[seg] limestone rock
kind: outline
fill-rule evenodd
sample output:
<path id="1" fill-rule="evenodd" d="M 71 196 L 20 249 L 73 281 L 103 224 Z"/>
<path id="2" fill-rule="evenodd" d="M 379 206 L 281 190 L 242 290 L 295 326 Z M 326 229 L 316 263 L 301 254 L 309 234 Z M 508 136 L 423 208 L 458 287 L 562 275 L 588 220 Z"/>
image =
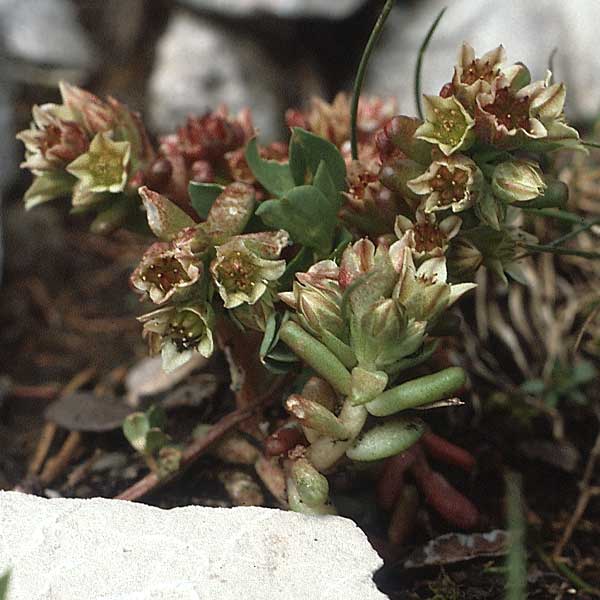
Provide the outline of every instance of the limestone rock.
<path id="1" fill-rule="evenodd" d="M 282 77 L 277 68 L 254 39 L 208 20 L 178 11 L 173 15 L 165 32 L 157 45 L 156 60 L 149 84 L 150 106 L 150 118 L 154 129 L 160 132 L 169 132 L 181 125 L 189 114 L 200 114 L 216 108 L 224 102 L 233 114 L 246 106 L 252 107 L 255 124 L 261 129 L 261 137 L 272 139 L 278 136 L 282 124 L 283 102 L 280 87 Z"/>
<path id="2" fill-rule="evenodd" d="M 33 64 L 54 67 L 68 67 L 87 70 L 94 66 L 97 58 L 96 53 L 86 33 L 78 22 L 75 9 L 72 3 L 65 0 L 0 0 L 0 46 L 9 57 Z"/>
<path id="3" fill-rule="evenodd" d="M 377 590 L 371 576 L 383 563 L 353 521 L 338 517 L 311 517 L 275 509 L 244 507 L 229 509 L 192 506 L 167 510 L 122 501 L 101 499 L 80 500 L 64 499 L 49 500 L 13 492 L 0 492 L 0 570 L 12 568 L 9 600 L 240 600 L 382 600 L 387 597 Z"/>

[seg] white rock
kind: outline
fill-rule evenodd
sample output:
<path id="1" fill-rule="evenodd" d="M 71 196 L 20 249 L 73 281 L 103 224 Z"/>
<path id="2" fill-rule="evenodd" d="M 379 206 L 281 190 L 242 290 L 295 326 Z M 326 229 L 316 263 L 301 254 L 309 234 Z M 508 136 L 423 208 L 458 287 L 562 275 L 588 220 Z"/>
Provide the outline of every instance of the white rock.
<path id="1" fill-rule="evenodd" d="M 338 517 L 312 517 L 271 509 L 248 507 L 229 509 L 192 506 L 167 510 L 121 501 L 101 499 L 80 500 L 64 499 L 48 500 L 13 492 L 0 492 L 0 571 L 7 567 L 13 569 L 8 600 L 256 600 L 382 600 L 387 597 L 377 590 L 371 576 L 383 563 L 353 521 Z"/>
<path id="2" fill-rule="evenodd" d="M 150 108 L 150 118 L 154 129 L 160 132 L 169 132 L 181 125 L 189 114 L 200 114 L 216 108 L 224 102 L 233 114 L 246 106 L 252 107 L 255 124 L 261 129 L 261 137 L 275 139 L 283 122 L 283 111 L 281 87 L 282 74 L 258 44 L 252 39 L 205 19 L 178 12 L 171 19 L 165 32 L 157 45 L 156 60 L 149 84 Z"/>
<path id="3" fill-rule="evenodd" d="M 0 45 L 9 56 L 22 60 L 53 67 L 60 66 L 88 70 L 95 66 L 97 59 L 96 53 L 85 31 L 78 21 L 75 8 L 72 3 L 64 0 L 0 0 Z"/>
<path id="4" fill-rule="evenodd" d="M 364 4 L 367 0 L 336 0 L 332 2 L 323 2 L 323 0 L 181 0 L 186 4 L 196 9 L 213 11 L 222 14 L 239 17 L 251 17 L 263 14 L 274 15 L 281 18 L 305 18 L 314 17 L 330 19 L 342 19 L 350 16 Z"/>
<path id="5" fill-rule="evenodd" d="M 418 49 L 435 16 L 445 6 L 449 6 L 438 27 L 425 56 L 422 75 L 424 93 L 437 94 L 444 83 L 450 80 L 460 45 L 466 40 L 474 47 L 478 55 L 501 44 L 505 47 L 510 62 L 524 62 L 537 80 L 543 78 L 552 49 L 559 48 L 554 60 L 555 80 L 566 82 L 568 89 L 566 112 L 572 118 L 596 118 L 600 104 L 600 81 L 596 75 L 600 69 L 600 53 L 594 51 L 597 45 L 600 4 L 597 0 L 538 0 L 534 2 L 519 0 L 453 0 L 421 0 L 407 5 L 401 4 L 390 15 L 380 45 L 376 48 L 369 66 L 366 89 L 375 94 L 399 96 L 402 113 L 414 115 L 413 76 Z"/>

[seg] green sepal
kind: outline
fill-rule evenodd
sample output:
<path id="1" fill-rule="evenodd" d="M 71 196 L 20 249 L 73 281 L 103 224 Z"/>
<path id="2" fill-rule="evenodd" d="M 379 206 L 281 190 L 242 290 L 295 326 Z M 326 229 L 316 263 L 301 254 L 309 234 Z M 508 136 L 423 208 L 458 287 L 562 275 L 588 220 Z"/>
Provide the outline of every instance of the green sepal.
<path id="1" fill-rule="evenodd" d="M 474 207 L 475 212 L 480 221 L 497 231 L 501 230 L 501 224 L 505 218 L 505 207 L 502 201 L 495 196 L 490 189 L 486 186 L 479 196 Z"/>
<path id="2" fill-rule="evenodd" d="M 539 197 L 527 202 L 521 202 L 516 206 L 523 208 L 534 208 L 538 209 L 545 208 L 558 208 L 565 209 L 567 205 L 569 193 L 568 187 L 564 182 L 556 180 L 551 181 L 547 181 L 547 186 L 544 194 Z"/>
<path id="3" fill-rule="evenodd" d="M 271 371 L 279 374 L 288 372 L 298 360 L 295 354 L 284 344 L 279 342 L 279 332 L 281 325 L 289 319 L 289 313 L 280 314 L 273 312 L 267 320 L 264 333 L 259 350 L 259 357 L 262 364 Z"/>

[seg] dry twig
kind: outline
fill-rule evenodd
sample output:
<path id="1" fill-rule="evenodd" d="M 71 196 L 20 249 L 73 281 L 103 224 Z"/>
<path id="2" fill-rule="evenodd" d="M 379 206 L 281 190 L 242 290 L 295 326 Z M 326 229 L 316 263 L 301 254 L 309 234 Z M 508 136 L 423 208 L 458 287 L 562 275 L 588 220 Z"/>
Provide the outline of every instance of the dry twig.
<path id="1" fill-rule="evenodd" d="M 215 442 L 231 429 L 255 414 L 259 410 L 266 407 L 277 398 L 277 393 L 288 383 L 288 375 L 277 378 L 269 390 L 255 402 L 237 409 L 225 416 L 214 425 L 210 429 L 206 436 L 191 442 L 183 451 L 180 470 L 168 477 L 161 479 L 154 473 L 150 473 L 115 497 L 117 499 L 133 501 L 137 500 L 179 476 L 188 468 Z"/>

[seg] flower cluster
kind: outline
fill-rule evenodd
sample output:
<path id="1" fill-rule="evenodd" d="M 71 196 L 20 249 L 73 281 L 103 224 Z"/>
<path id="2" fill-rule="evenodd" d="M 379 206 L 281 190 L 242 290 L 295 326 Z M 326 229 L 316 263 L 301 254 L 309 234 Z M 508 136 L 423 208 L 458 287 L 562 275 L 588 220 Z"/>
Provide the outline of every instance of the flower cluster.
<path id="1" fill-rule="evenodd" d="M 352 125 L 348 96 L 340 93 L 331 104 L 315 98 L 306 112 L 291 110 L 285 114 L 291 133 L 289 141 L 259 146 L 248 110 L 233 118 L 225 109 L 190 119 L 176 133 L 162 137 L 157 150 L 152 148 L 139 118 L 113 99 L 103 100 L 72 86 L 62 85 L 63 104 L 34 107 L 32 128 L 18 135 L 27 148 L 25 165 L 36 177 L 24 200 L 29 207 L 60 195 L 71 195 L 75 209 L 96 209 L 104 224 L 129 225 L 125 215 L 143 214 L 156 238 L 131 276 L 132 288 L 155 309 L 139 318 L 152 353 L 161 353 L 166 370 L 180 366 L 196 353 L 209 357 L 219 342 L 219 326 L 229 318 L 245 336 L 248 329 L 262 334 L 260 361 L 275 372 L 298 370 L 301 362 L 316 375 L 286 400 L 292 426 L 300 432 L 293 445 L 281 451 L 288 475 L 288 497 L 291 508 L 312 513 L 329 512 L 327 472 L 342 458 L 363 462 L 391 458 L 432 437 L 413 411 L 446 403 L 465 385 L 465 371 L 454 366 L 435 371 L 436 350 L 449 329 L 448 309 L 473 286 L 472 275 L 484 265 L 506 280 L 506 273 L 518 278 L 518 248 L 526 237 L 515 225 L 520 210 L 564 206 L 567 188 L 546 172 L 546 154 L 560 148 L 582 148 L 577 132 L 564 119 L 565 86 L 550 79 L 533 83 L 524 64 L 506 66 L 502 46 L 477 59 L 471 46 L 464 44 L 451 80 L 438 95 L 423 97 L 424 119 L 395 115 L 395 102 L 378 98 L 360 99 L 357 123 Z M 352 155 L 350 137 L 355 125 L 359 157 Z M 422 475 L 425 488 L 439 477 Z"/>
<path id="2" fill-rule="evenodd" d="M 565 207 L 567 188 L 543 171 L 541 157 L 549 152 L 563 148 L 582 149 L 578 132 L 567 124 L 563 113 L 566 91 L 563 83 L 553 83 L 549 72 L 544 81 L 531 82 L 529 72 L 523 64 L 505 66 L 505 51 L 501 46 L 477 58 L 472 47 L 464 43 L 451 80 L 437 96 L 424 95 L 424 120 L 401 116 L 392 118 L 379 133 L 377 140 L 381 160 L 380 181 L 390 191 L 400 194 L 417 214 L 412 243 L 420 246 L 423 252 L 439 238 L 438 250 L 446 250 L 450 240 L 449 264 L 452 274 L 470 275 L 483 263 L 505 280 L 505 271 L 514 275 L 514 247 L 523 234 L 510 225 L 518 208 Z M 395 231 L 398 236 L 411 228 L 403 216 L 397 220 Z M 449 222 L 449 213 L 457 217 Z"/>

